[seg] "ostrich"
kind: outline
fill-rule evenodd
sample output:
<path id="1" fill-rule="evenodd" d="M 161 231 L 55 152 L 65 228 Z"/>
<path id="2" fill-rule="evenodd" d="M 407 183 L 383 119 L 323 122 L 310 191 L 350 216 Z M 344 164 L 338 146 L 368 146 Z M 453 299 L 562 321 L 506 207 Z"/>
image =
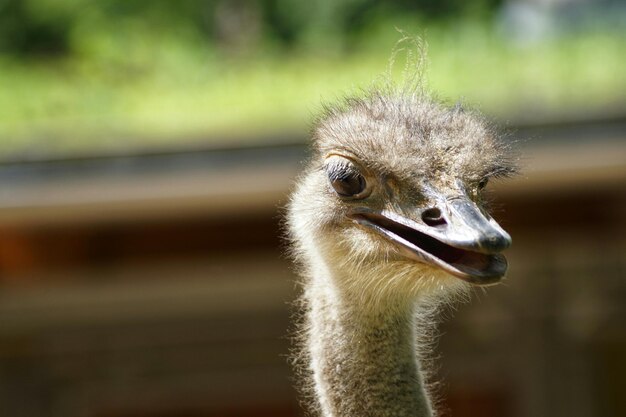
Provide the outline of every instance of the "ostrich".
<path id="1" fill-rule="evenodd" d="M 287 209 L 287 224 L 294 254 L 303 278 L 303 319 L 298 334 L 301 350 L 295 361 L 308 381 L 305 391 L 310 394 L 315 412 L 324 417 L 420 417 L 436 415 L 426 386 L 425 367 L 420 352 L 428 350 L 432 314 L 442 302 L 467 293 L 472 285 L 484 286 L 498 282 L 506 272 L 507 262 L 500 252 L 510 245 L 512 239 L 485 210 L 482 192 L 489 178 L 505 176 L 515 170 L 506 148 L 480 115 L 457 106 L 447 107 L 424 92 L 393 90 L 368 93 L 346 99 L 326 109 L 313 128 L 313 156 L 296 186 Z"/>

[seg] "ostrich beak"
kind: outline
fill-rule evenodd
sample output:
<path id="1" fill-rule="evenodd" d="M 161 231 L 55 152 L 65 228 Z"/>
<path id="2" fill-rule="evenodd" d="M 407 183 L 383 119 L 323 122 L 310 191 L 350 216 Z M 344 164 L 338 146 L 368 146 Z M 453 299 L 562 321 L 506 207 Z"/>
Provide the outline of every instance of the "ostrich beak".
<path id="1" fill-rule="evenodd" d="M 455 276 L 473 284 L 486 285 L 496 283 L 504 276 L 507 269 L 507 260 L 499 253 L 511 245 L 511 237 L 493 219 L 465 195 L 446 198 L 438 198 L 436 206 L 411 210 L 409 217 L 390 210 L 377 211 L 363 207 L 354 208 L 348 215 L 352 220 L 389 240 L 408 258 L 440 268 Z"/>

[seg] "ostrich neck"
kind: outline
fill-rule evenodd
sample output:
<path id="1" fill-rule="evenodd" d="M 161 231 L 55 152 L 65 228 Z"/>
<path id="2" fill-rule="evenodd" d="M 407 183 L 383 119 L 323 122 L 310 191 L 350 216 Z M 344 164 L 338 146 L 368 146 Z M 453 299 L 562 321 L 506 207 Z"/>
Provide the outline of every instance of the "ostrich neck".
<path id="1" fill-rule="evenodd" d="M 425 391 L 416 354 L 415 305 L 393 308 L 392 311 L 374 312 L 368 310 L 362 299 L 341 293 L 330 284 L 331 280 L 313 277 L 304 293 L 309 306 L 308 319 L 309 330 L 307 342 L 311 363 L 315 393 L 324 417 L 421 417 L 433 416 L 430 403 Z"/>

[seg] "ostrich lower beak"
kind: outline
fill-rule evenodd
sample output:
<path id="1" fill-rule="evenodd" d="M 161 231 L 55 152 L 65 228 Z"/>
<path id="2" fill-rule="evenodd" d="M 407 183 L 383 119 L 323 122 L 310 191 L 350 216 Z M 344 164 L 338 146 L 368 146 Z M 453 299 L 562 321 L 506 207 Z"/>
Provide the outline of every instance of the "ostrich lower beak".
<path id="1" fill-rule="evenodd" d="M 402 254 L 411 259 L 438 267 L 453 275 L 473 284 L 486 285 L 498 282 L 504 275 L 507 269 L 507 261 L 499 252 L 510 246 L 511 238 L 496 222 L 467 197 L 459 196 L 454 198 L 442 199 L 437 206 L 423 210 L 417 210 L 410 216 L 419 220 L 409 218 L 388 210 L 376 211 L 366 208 L 355 208 L 347 215 L 359 224 L 381 235 L 395 244 Z"/>

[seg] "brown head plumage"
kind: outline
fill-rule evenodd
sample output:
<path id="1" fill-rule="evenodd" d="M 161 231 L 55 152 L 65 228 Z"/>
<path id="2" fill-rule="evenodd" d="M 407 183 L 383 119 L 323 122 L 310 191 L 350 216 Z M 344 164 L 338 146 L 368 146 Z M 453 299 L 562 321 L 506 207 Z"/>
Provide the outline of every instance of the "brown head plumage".
<path id="1" fill-rule="evenodd" d="M 349 275 L 336 272 L 361 270 L 369 278 L 341 283 L 361 294 L 370 291 L 381 297 L 381 291 L 412 297 L 427 288 L 458 287 L 460 283 L 449 278 L 453 275 L 469 283 L 488 284 L 498 281 L 506 272 L 506 261 L 499 252 L 510 245 L 510 238 L 487 213 L 483 205 L 482 190 L 490 178 L 509 175 L 515 171 L 506 146 L 487 122 L 475 112 L 463 110 L 460 106 L 447 106 L 422 93 L 389 92 L 370 92 L 358 98 L 347 98 L 326 110 L 313 129 L 313 157 L 290 204 L 289 223 L 298 252 L 308 260 L 305 264 L 331 268 L 336 276 Z"/>

